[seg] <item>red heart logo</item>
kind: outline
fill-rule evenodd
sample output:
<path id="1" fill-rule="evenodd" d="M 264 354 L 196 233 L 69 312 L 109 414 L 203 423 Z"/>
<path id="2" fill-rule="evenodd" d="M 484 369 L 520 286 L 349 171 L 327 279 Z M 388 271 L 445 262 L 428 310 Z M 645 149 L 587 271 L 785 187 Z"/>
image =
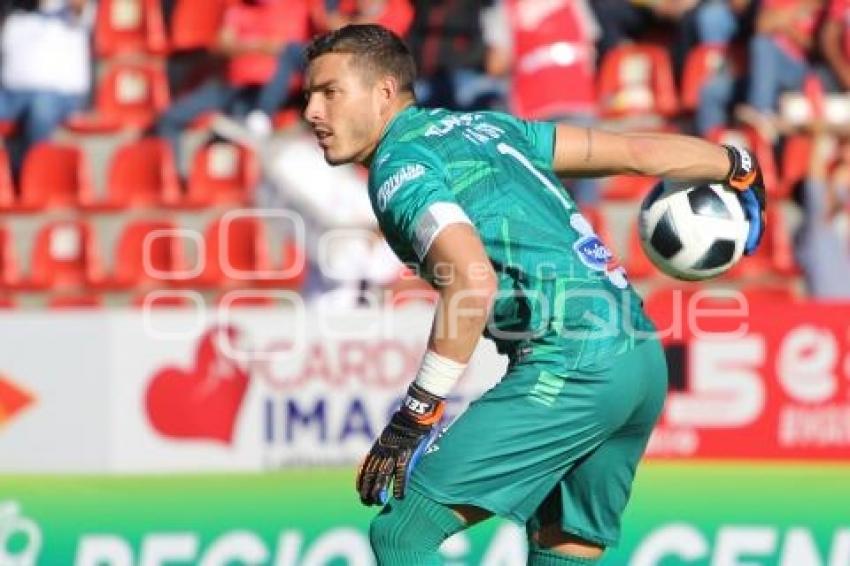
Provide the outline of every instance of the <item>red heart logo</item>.
<path id="1" fill-rule="evenodd" d="M 196 349 L 195 367 L 188 369 L 173 367 L 163 368 L 153 376 L 146 393 L 145 404 L 148 417 L 155 430 L 164 436 L 180 439 L 206 439 L 231 445 L 235 422 L 247 389 L 249 379 L 246 371 L 220 352 L 216 340 L 226 335 L 232 345 L 239 332 L 233 327 L 214 329 L 202 336 Z"/>

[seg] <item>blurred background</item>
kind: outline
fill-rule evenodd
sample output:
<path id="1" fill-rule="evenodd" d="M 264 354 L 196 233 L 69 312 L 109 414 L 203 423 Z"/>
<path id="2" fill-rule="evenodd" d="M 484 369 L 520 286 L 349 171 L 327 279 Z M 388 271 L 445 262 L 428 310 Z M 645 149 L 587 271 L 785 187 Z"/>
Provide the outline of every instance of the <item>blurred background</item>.
<path id="1" fill-rule="evenodd" d="M 752 148 L 761 163 L 768 189 L 768 230 L 759 251 L 719 278 L 696 286 L 665 278 L 646 260 L 637 237 L 637 209 L 656 179 L 638 177 L 563 181 L 587 216 L 618 255 L 663 334 L 671 372 L 671 394 L 638 476 L 620 547 L 608 553 L 605 565 L 850 566 L 850 153 L 850 0 L 7 0 L 0 4 L 0 382 L 0 566 L 269 565 L 373 564 L 366 533 L 373 510 L 362 508 L 353 489 L 354 471 L 417 369 L 430 325 L 434 293 L 390 253 L 372 218 L 362 168 L 329 168 L 300 118 L 303 49 L 312 36 L 354 22 L 379 22 L 407 38 L 421 74 L 415 90 L 421 104 L 464 110 L 506 110 L 526 119 L 565 120 L 606 129 L 681 132 Z M 441 549 L 447 564 L 524 565 L 523 529 L 496 519 L 450 539 Z M 449 419 L 499 378 L 506 362 L 484 343 L 450 402 Z"/>

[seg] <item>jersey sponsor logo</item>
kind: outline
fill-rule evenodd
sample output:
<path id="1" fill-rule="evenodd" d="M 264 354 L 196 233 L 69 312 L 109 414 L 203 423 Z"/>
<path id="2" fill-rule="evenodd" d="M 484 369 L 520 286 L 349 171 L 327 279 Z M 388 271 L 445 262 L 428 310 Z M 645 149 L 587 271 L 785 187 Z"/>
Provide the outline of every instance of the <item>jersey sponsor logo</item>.
<path id="1" fill-rule="evenodd" d="M 581 238 L 573 244 L 573 248 L 576 253 L 584 265 L 591 269 L 599 271 L 605 271 L 614 258 L 613 254 L 596 235 L 589 235 Z"/>
<path id="2" fill-rule="evenodd" d="M 422 176 L 425 172 L 425 167 L 420 164 L 411 164 L 403 167 L 395 173 L 382 184 L 378 191 L 377 198 L 378 207 L 381 212 L 384 212 L 389 202 L 395 194 L 405 183 Z"/>

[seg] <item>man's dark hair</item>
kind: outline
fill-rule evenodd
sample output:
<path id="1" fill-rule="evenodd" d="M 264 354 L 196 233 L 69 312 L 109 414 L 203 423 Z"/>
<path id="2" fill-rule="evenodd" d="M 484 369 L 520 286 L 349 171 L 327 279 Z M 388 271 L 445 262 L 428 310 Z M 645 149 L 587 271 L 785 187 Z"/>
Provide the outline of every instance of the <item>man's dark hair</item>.
<path id="1" fill-rule="evenodd" d="M 353 55 L 353 63 L 377 75 L 390 75 L 398 81 L 400 91 L 412 92 L 416 73 L 415 63 L 409 50 L 403 41 L 395 34 L 382 26 L 373 24 L 346 26 L 318 37 L 311 42 L 306 51 L 307 62 L 311 62 L 322 55 L 330 53 L 343 53 Z"/>

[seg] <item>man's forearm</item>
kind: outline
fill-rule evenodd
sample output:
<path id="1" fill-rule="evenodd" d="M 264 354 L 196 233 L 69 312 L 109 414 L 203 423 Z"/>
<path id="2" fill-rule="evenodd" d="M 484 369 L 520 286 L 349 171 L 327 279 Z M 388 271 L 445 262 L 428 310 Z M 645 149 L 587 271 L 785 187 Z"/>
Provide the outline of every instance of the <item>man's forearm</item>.
<path id="1" fill-rule="evenodd" d="M 458 284 L 442 287 L 435 312 L 434 321 L 427 349 L 456 362 L 466 364 L 474 351 L 486 324 L 492 299 L 493 288 L 489 286 L 467 286 Z"/>
<path id="2" fill-rule="evenodd" d="M 724 180 L 729 173 L 730 165 L 728 154 L 722 146 L 694 137 L 675 134 L 657 133 L 633 133 L 621 134 L 560 124 L 556 131 L 556 143 L 553 167 L 557 173 L 567 176 L 600 176 L 626 174 L 657 176 L 678 180 Z"/>
<path id="3" fill-rule="evenodd" d="M 625 134 L 629 141 L 635 174 L 663 177 L 673 180 L 724 180 L 729 173 L 730 165 L 728 154 L 722 146 L 696 137 L 670 134 Z"/>

